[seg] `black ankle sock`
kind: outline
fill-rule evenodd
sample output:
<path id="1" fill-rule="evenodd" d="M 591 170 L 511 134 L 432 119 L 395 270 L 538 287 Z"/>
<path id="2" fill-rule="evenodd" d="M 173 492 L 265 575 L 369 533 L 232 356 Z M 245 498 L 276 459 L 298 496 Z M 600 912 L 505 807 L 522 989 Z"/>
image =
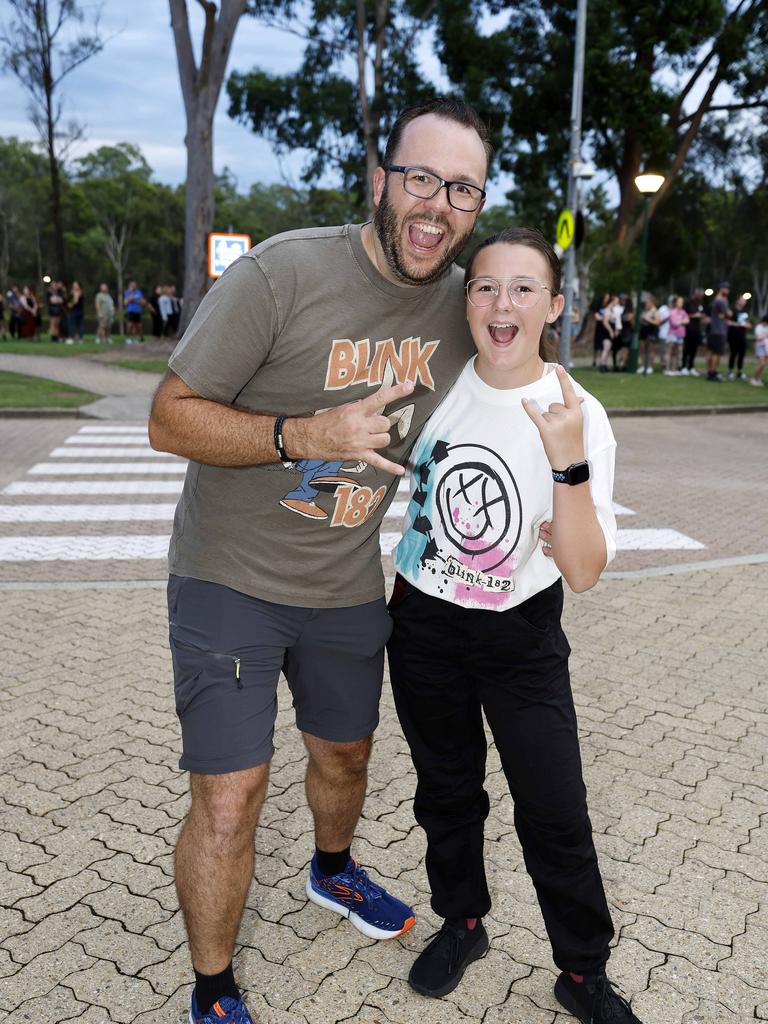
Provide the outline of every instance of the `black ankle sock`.
<path id="1" fill-rule="evenodd" d="M 316 861 L 318 869 L 322 875 L 334 875 L 340 873 L 345 869 L 350 858 L 350 847 L 345 848 L 347 849 L 337 852 L 325 852 L 316 847 Z"/>
<path id="2" fill-rule="evenodd" d="M 238 999 L 240 993 L 234 978 L 232 961 L 225 970 L 215 975 L 203 975 L 194 970 L 195 978 L 195 992 L 198 1008 L 201 1014 L 205 1015 L 216 1001 L 226 996 Z"/>

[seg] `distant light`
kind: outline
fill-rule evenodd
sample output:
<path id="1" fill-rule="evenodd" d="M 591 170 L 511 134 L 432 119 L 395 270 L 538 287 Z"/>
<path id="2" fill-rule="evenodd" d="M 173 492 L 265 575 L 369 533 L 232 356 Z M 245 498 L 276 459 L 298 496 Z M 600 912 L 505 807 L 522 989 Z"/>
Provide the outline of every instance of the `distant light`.
<path id="1" fill-rule="evenodd" d="M 748 292 L 744 292 L 746 293 L 743 293 L 742 298 L 747 301 L 751 299 L 752 297 L 752 293 Z"/>
<path id="2" fill-rule="evenodd" d="M 709 288 L 705 289 L 704 294 L 705 296 L 710 297 L 714 294 L 714 290 L 712 288 Z"/>
<path id="3" fill-rule="evenodd" d="M 644 194 L 653 194 L 657 192 L 664 182 L 664 175 L 645 173 L 635 177 L 634 181 L 635 185 L 640 192 Z"/>
<path id="4" fill-rule="evenodd" d="M 51 283 L 51 276 L 49 275 L 44 275 L 42 279 L 43 283 L 47 284 Z"/>

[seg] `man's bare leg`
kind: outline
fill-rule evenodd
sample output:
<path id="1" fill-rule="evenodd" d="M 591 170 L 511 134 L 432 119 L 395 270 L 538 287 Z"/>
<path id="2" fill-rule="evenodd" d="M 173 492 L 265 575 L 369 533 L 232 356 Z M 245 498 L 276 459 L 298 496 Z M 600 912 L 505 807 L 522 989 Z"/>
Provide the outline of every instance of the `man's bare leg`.
<path id="1" fill-rule="evenodd" d="M 190 774 L 192 805 L 183 826 L 177 845 L 175 859 L 177 894 L 184 915 L 193 967 L 201 974 L 214 975 L 226 969 L 232 958 L 236 939 L 254 869 L 254 836 L 267 788 L 269 765 L 265 764 L 250 769 L 219 775 Z"/>
<path id="2" fill-rule="evenodd" d="M 309 755 L 305 782 L 307 800 L 314 817 L 316 847 L 324 851 L 331 852 L 342 851 L 351 845 L 364 802 L 367 786 L 367 767 L 372 746 L 372 737 L 352 743 L 332 743 L 304 733 L 303 738 Z"/>

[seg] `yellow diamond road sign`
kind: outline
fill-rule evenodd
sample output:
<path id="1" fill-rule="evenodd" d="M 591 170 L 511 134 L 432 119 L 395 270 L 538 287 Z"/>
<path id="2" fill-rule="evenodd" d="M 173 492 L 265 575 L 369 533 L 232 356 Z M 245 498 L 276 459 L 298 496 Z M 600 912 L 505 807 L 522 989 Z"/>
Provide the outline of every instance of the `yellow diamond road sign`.
<path id="1" fill-rule="evenodd" d="M 574 237 L 574 218 L 571 210 L 565 209 L 560 213 L 557 224 L 557 243 L 563 251 L 567 250 L 573 241 Z"/>

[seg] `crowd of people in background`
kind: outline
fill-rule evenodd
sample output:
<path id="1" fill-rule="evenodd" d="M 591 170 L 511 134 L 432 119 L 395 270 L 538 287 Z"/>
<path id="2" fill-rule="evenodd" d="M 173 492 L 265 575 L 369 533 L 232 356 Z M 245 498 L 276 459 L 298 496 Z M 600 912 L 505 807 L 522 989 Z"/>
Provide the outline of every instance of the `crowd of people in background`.
<path id="1" fill-rule="evenodd" d="M 721 371 L 721 361 L 728 350 L 727 380 L 747 382 L 756 387 L 765 386 L 761 376 L 768 360 L 768 314 L 755 325 L 751 320 L 747 307 L 748 296 L 741 295 L 731 302 L 729 282 L 722 282 L 711 303 L 707 304 L 704 290 L 696 287 L 687 298 L 681 295 L 670 295 L 660 306 L 652 293 L 644 293 L 639 320 L 639 340 L 637 374 L 652 374 L 657 370 L 667 376 L 701 376 L 695 364 L 700 348 L 704 347 L 707 362 L 706 381 L 723 382 L 726 378 Z M 627 294 L 606 293 L 593 305 L 594 331 L 594 347 L 592 365 L 602 372 L 622 372 L 627 370 L 628 359 L 636 324 L 632 299 Z M 754 329 L 756 363 L 755 374 L 749 378 L 744 371 L 748 332 Z"/>
<path id="2" fill-rule="evenodd" d="M 706 380 L 722 383 L 721 361 L 728 350 L 727 381 L 743 381 L 757 387 L 765 386 L 762 376 L 768 361 L 768 314 L 753 324 L 747 309 L 747 297 L 741 295 L 731 302 L 729 282 L 723 282 L 709 305 L 703 289 L 695 288 L 688 297 L 671 294 L 660 306 L 652 293 L 644 293 L 640 316 L 638 374 L 652 374 L 658 370 L 666 376 L 701 376 L 694 362 L 703 344 L 707 358 Z M 61 280 L 51 281 L 41 298 L 33 286 L 12 286 L 0 300 L 0 338 L 41 339 L 47 313 L 49 341 L 76 344 L 85 338 L 86 297 L 79 282 L 73 281 L 69 290 Z M 605 292 L 593 305 L 594 349 L 592 365 L 602 372 L 626 372 L 635 326 L 635 312 L 630 295 Z M 123 293 L 126 344 L 143 343 L 146 325 L 152 338 L 176 338 L 178 333 L 182 302 L 174 285 L 156 285 L 147 296 L 132 279 Z M 107 283 L 102 281 L 94 298 L 97 343 L 112 344 L 118 307 Z M 751 378 L 743 371 L 749 331 L 754 330 L 756 366 Z"/>
<path id="3" fill-rule="evenodd" d="M 34 287 L 13 285 L 0 298 L 0 338 L 40 340 L 47 329 L 48 340 L 56 343 L 75 344 L 84 340 L 87 307 L 85 292 L 78 281 L 73 281 L 69 289 L 60 279 L 48 282 L 45 291 L 40 297 Z M 145 341 L 145 318 L 149 316 L 149 332 L 153 338 L 173 338 L 177 336 L 181 312 L 181 301 L 174 285 L 156 285 L 147 297 L 132 279 L 123 293 L 123 309 L 125 317 L 125 340 L 129 345 Z M 109 344 L 118 318 L 118 306 L 107 283 L 102 282 L 94 296 L 93 311 L 96 321 L 96 342 Z"/>

